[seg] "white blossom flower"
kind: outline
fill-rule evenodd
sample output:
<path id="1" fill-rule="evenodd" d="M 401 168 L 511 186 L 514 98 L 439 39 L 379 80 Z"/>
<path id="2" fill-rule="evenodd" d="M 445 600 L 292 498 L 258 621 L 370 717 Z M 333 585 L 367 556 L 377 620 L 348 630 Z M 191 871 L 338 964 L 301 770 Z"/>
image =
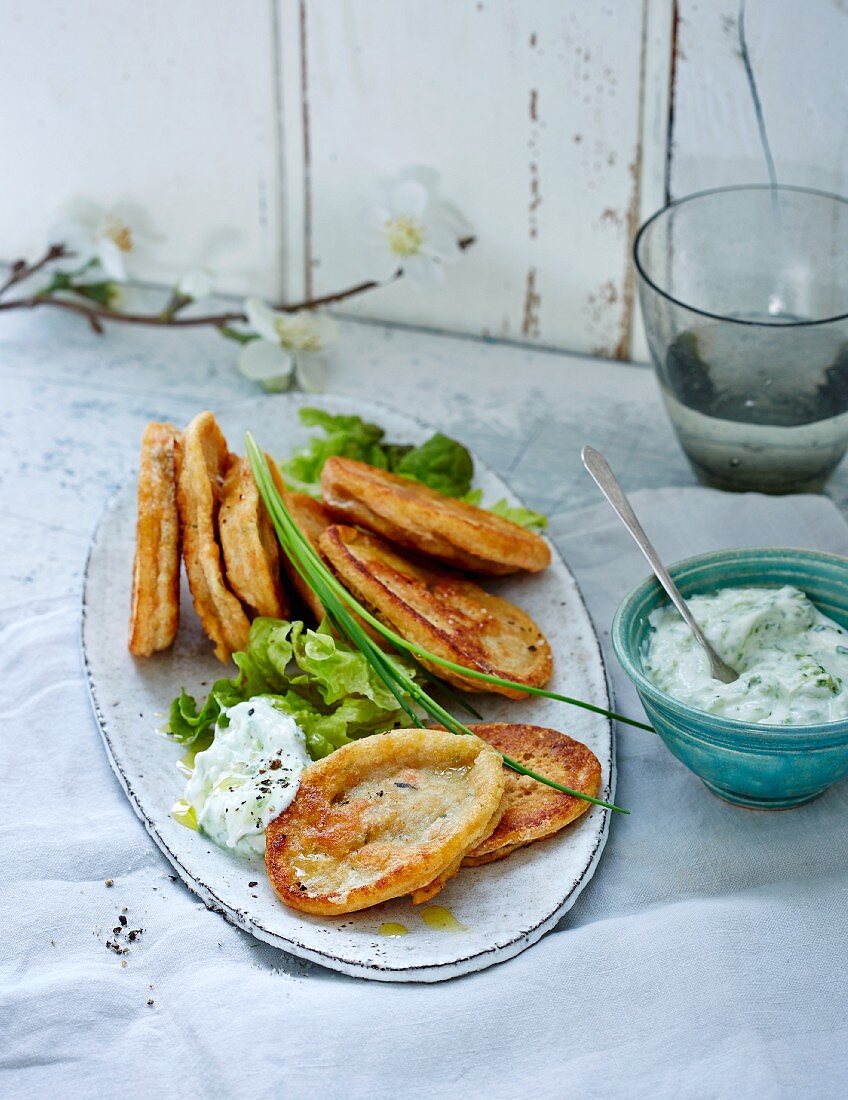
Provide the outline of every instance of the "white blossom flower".
<path id="1" fill-rule="evenodd" d="M 261 383 L 267 391 L 282 391 L 289 387 L 293 374 L 300 387 L 308 392 L 318 392 L 322 389 L 327 368 L 326 349 L 337 341 L 338 335 L 336 323 L 325 314 L 303 310 L 293 313 L 275 310 L 259 299 L 252 298 L 245 301 L 245 311 L 250 328 L 260 337 L 244 345 L 239 357 L 239 369 L 247 378 Z"/>
<path id="2" fill-rule="evenodd" d="M 460 257 L 459 238 L 467 232 L 468 228 L 461 216 L 453 207 L 438 197 L 438 174 L 431 170 L 419 168 L 408 170 L 387 186 L 381 203 L 366 214 L 366 228 L 377 266 L 376 279 L 387 283 L 401 271 L 420 287 L 436 286 L 444 281 L 444 265 L 455 261 Z"/>
<path id="3" fill-rule="evenodd" d="M 136 256 L 140 245 L 148 239 L 143 225 L 144 217 L 136 207 L 118 206 L 107 210 L 93 203 L 77 200 L 69 208 L 65 217 L 50 230 L 49 243 L 64 243 L 70 255 L 57 265 L 60 270 L 77 271 L 94 261 L 108 279 L 120 282 L 127 280 L 130 256 Z"/>
<path id="4" fill-rule="evenodd" d="M 199 300 L 211 296 L 214 291 L 214 278 L 211 272 L 205 269 L 193 269 L 183 274 L 176 283 L 176 291 L 180 296 L 194 300 Z"/>

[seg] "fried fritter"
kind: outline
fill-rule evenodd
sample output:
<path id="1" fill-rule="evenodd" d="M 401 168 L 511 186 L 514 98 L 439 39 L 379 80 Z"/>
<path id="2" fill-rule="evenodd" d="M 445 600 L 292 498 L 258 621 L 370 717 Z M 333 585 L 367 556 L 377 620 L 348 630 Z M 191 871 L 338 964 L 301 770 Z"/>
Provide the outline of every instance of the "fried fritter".
<path id="1" fill-rule="evenodd" d="M 205 632 L 215 644 L 215 655 L 225 664 L 233 651 L 246 648 L 250 623 L 241 604 L 225 582 L 217 525 L 222 483 L 229 457 L 226 442 L 212 414 L 208 411 L 198 414 L 185 429 L 182 437 L 178 495 L 184 561 L 195 608 Z"/>
<path id="2" fill-rule="evenodd" d="M 321 534 L 333 521 L 332 516 L 322 503 L 305 494 L 289 490 L 285 484 L 277 466 L 271 458 L 266 455 L 273 480 L 295 522 L 316 552 Z M 325 618 L 325 609 L 321 600 L 311 587 L 300 575 L 288 556 L 282 552 L 282 563 L 291 583 L 318 624 Z"/>
<path id="3" fill-rule="evenodd" d="M 496 828 L 463 859 L 463 866 L 474 866 L 502 859 L 517 849 L 554 834 L 588 810 L 591 803 L 560 792 L 505 767 L 506 780 L 505 806 Z M 598 797 L 601 781 L 601 766 L 593 752 L 585 745 L 553 729 L 519 724 L 479 724 L 469 728 L 501 753 L 511 757 L 535 772 L 589 796 Z"/>
<path id="4" fill-rule="evenodd" d="M 147 657 L 170 646 L 176 636 L 179 620 L 180 536 L 177 502 L 177 483 L 180 433 L 171 424 L 150 422 L 143 433 L 139 474 L 136 536 L 128 646 L 133 655 Z"/>
<path id="5" fill-rule="evenodd" d="M 542 537 L 487 511 L 454 499 L 413 481 L 349 458 L 331 455 L 324 465 L 321 477 L 322 492 L 327 505 L 346 520 L 371 530 L 397 544 L 462 570 L 492 575 L 504 575 L 523 570 L 535 572 L 545 569 L 551 562 L 550 548 Z"/>
<path id="6" fill-rule="evenodd" d="M 280 559 L 279 546 L 271 521 L 254 480 L 250 464 L 246 458 L 231 456 L 222 488 L 218 522 L 220 540 L 225 566 L 226 580 L 235 595 L 257 615 L 287 619 L 289 611 L 288 601 L 280 582 Z"/>
<path id="7" fill-rule="evenodd" d="M 458 575 L 422 567 L 402 557 L 378 537 L 346 526 L 332 525 L 320 536 L 320 550 L 344 585 L 380 619 L 407 640 L 440 657 L 482 672 L 533 686 L 545 686 L 553 670 L 550 645 L 530 616 L 507 601 L 486 592 L 476 584 Z M 520 699 L 524 693 L 477 680 L 422 661 L 435 675 L 469 692 L 492 692 Z"/>
<path id="8" fill-rule="evenodd" d="M 352 742 L 307 769 L 292 804 L 266 829 L 266 869 L 274 891 L 287 906 L 312 914 L 333 915 L 356 911 L 425 888 L 454 867 L 485 833 L 504 795 L 504 777 L 500 754 L 479 739 L 433 730 L 398 730 Z"/>
<path id="9" fill-rule="evenodd" d="M 286 491 L 284 500 L 295 522 L 315 550 L 318 551 L 318 541 L 323 530 L 332 523 L 332 518 L 326 508 L 318 501 L 305 494 Z M 300 575 L 292 562 L 283 553 L 283 564 L 290 581 L 317 622 L 321 622 L 325 615 L 325 609 L 321 600 L 308 583 Z"/>
<path id="10" fill-rule="evenodd" d="M 464 857 L 459 857 L 435 879 L 426 886 L 412 892 L 410 896 L 413 904 L 420 905 L 430 900 L 444 888 L 448 881 L 460 871 Z M 506 806 L 506 787 L 500 801 L 489 821 L 479 841 L 477 846 L 484 842 L 496 828 Z"/>
<path id="11" fill-rule="evenodd" d="M 292 491 L 287 488 L 276 464 L 266 454 L 274 482 L 295 522 L 316 552 L 320 553 L 319 541 L 322 532 L 335 521 L 328 509 L 319 501 L 305 494 Z M 292 584 L 318 624 L 325 618 L 326 611 L 321 600 L 311 587 L 300 575 L 284 551 L 282 557 L 283 565 Z M 375 643 L 387 651 L 394 652 L 393 647 L 370 624 L 355 615 L 362 627 Z"/>

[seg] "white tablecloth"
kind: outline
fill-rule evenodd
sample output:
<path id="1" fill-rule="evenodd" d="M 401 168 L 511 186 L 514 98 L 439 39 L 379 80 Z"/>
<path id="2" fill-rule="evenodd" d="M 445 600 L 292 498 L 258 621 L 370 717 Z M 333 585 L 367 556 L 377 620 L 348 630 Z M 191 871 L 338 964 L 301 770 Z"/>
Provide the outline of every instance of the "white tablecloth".
<path id="1" fill-rule="evenodd" d="M 89 707 L 78 652 L 78 597 L 37 598 L 24 603 L 4 603 L 0 625 L 3 888 L 0 892 L 0 1095 L 16 1097 L 284 1096 L 653 1097 L 845 1096 L 846 1075 L 846 819 L 848 784 L 839 785 L 814 804 L 786 813 L 752 813 L 720 803 L 651 734 L 620 728 L 618 802 L 633 812 L 616 819 L 599 870 L 559 929 L 514 960 L 478 974 L 433 986 L 385 985 L 350 979 L 298 962 L 232 928 L 168 876 L 170 869 L 131 811 L 107 763 Z M 696 488 L 637 492 L 633 502 L 668 560 L 727 545 L 792 544 L 848 552 L 848 530 L 833 505 L 823 498 L 739 498 Z M 605 504 L 557 520 L 553 534 L 577 573 L 606 646 L 613 608 L 646 568 Z M 129 928 L 144 928 L 123 961 L 105 946 L 125 907 Z M 640 713 L 635 697 L 609 654 L 619 710 Z"/>

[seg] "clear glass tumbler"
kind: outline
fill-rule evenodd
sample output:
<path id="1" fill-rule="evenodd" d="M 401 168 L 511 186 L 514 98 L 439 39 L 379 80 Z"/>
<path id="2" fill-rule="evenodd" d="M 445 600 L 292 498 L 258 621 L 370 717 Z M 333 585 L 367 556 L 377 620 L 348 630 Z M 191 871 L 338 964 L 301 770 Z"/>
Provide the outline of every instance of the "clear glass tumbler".
<path id="1" fill-rule="evenodd" d="M 782 493 L 820 490 L 848 448 L 848 199 L 807 189 L 763 186 L 732 187 L 698 193 L 671 203 L 643 224 L 633 246 L 641 303 L 649 346 L 665 403 L 682 446 L 701 482 L 724 489 Z"/>

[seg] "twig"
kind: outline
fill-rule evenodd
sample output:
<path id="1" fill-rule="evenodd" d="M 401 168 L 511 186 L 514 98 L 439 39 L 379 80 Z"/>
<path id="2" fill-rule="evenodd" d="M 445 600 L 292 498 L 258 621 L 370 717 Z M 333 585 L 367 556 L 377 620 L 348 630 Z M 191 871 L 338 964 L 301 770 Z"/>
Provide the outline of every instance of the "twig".
<path id="1" fill-rule="evenodd" d="M 79 301 L 63 298 L 34 295 L 29 297 L 0 303 L 0 311 L 15 309 L 32 309 L 44 307 L 56 308 L 77 314 L 98 321 L 114 321 L 119 323 L 166 327 L 190 327 L 207 326 L 220 327 L 232 322 L 246 321 L 246 315 L 241 312 L 233 312 L 187 318 L 178 316 L 170 318 L 159 315 L 139 314 L 109 309 Z"/>
<path id="2" fill-rule="evenodd" d="M 305 300 L 299 303 L 291 304 L 282 304 L 275 307 L 283 311 L 292 312 L 304 309 L 311 309 L 336 303 L 380 286 L 388 285 L 398 280 L 402 275 L 402 269 L 398 269 L 389 279 L 382 283 L 376 280 L 364 281 L 346 290 L 323 296 Z M 473 236 L 468 236 L 460 239 L 457 243 L 459 248 L 464 251 L 473 245 L 477 239 Z"/>
<path id="3" fill-rule="evenodd" d="M 0 285 L 0 296 L 13 286 L 39 271 L 47 264 L 59 258 L 65 258 L 72 255 L 66 249 L 64 244 L 52 244 L 42 258 L 31 266 L 23 259 L 18 259 L 12 264 L 10 274 L 6 282 Z"/>
<path id="4" fill-rule="evenodd" d="M 181 328 L 210 326 L 220 330 L 234 323 L 243 323 L 248 320 L 244 312 L 236 311 L 185 317 L 170 312 L 155 314 L 136 313 L 111 309 L 77 299 L 41 294 L 34 294 L 27 297 L 0 303 L 0 311 L 49 307 L 77 314 L 85 318 L 96 333 L 103 333 L 103 321 L 147 326 Z M 279 303 L 275 308 L 284 312 L 294 312 L 314 309 L 343 301 L 401 278 L 402 270 L 398 269 L 387 283 L 381 283 L 376 280 L 367 280 L 341 291 L 292 303 Z M 63 245 L 53 245 L 41 260 L 31 266 L 21 259 L 13 264 L 10 276 L 0 288 L 0 296 L 12 286 L 33 274 L 55 259 L 70 255 Z M 474 243 L 477 238 L 470 236 L 459 240 L 458 245 L 463 252 Z"/>

